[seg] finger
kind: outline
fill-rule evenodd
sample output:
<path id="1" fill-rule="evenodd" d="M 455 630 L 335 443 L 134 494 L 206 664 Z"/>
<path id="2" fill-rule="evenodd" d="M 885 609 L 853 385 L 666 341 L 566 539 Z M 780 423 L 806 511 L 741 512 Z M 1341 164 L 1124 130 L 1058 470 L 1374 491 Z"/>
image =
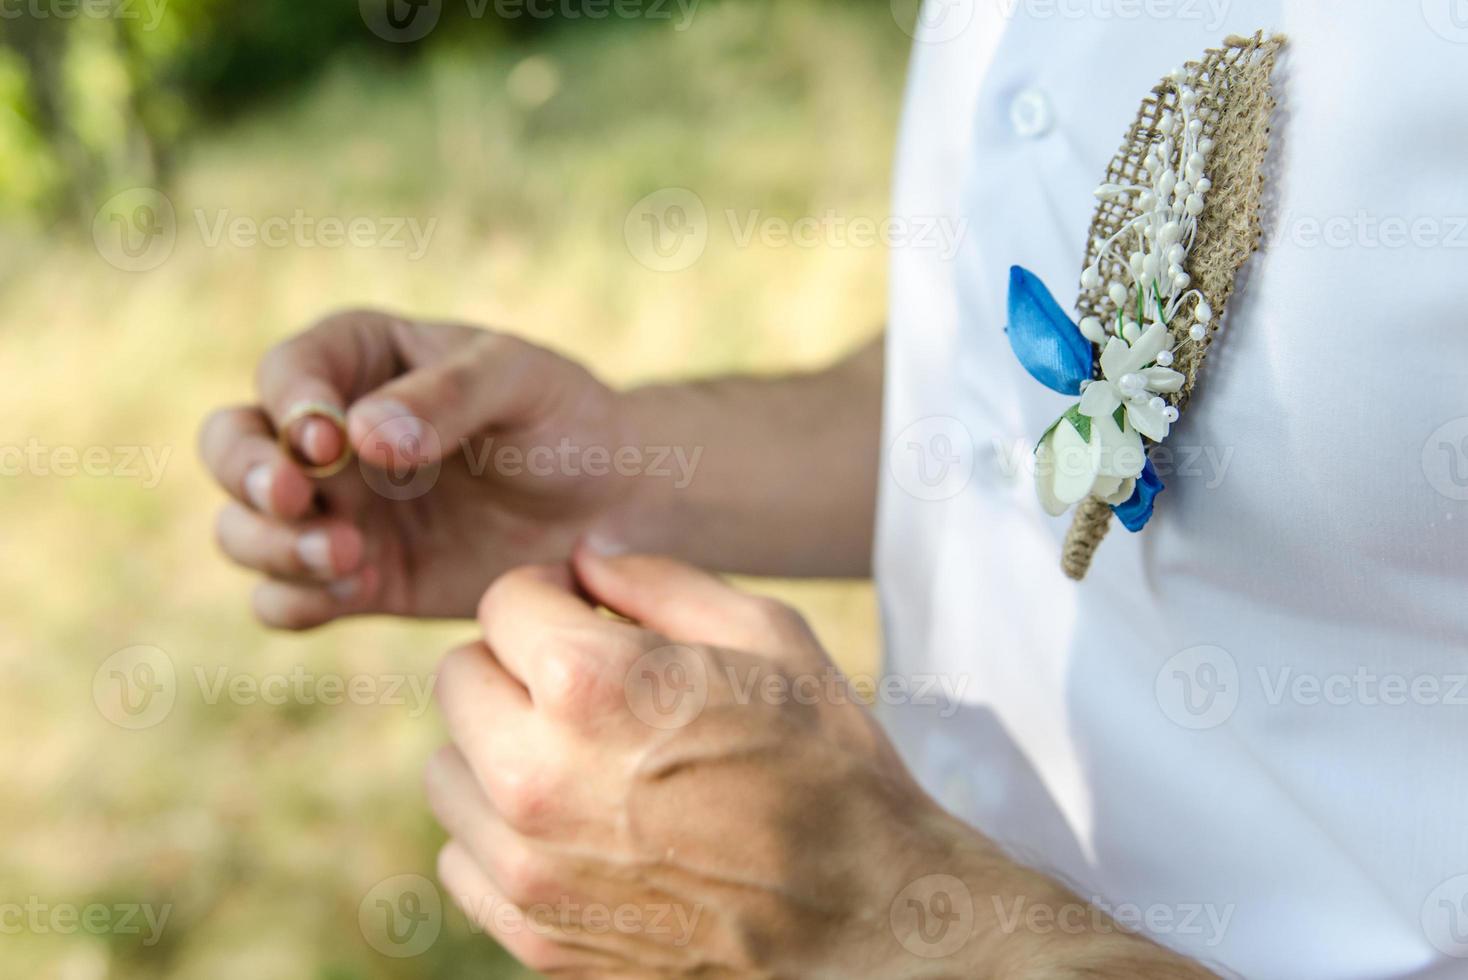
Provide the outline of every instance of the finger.
<path id="1" fill-rule="evenodd" d="M 529 689 L 533 699 L 538 688 L 564 680 L 547 667 L 548 653 L 565 650 L 574 641 L 617 643 L 625 640 L 617 633 L 631 629 L 600 614 L 577 593 L 569 568 L 562 566 L 527 566 L 507 572 L 494 582 L 482 597 L 477 614 L 487 644 L 507 670 Z"/>
<path id="2" fill-rule="evenodd" d="M 588 595 L 611 610 L 677 642 L 733 647 L 750 652 L 775 653 L 793 644 L 804 646 L 813 641 L 806 626 L 796 612 L 773 600 L 743 592 L 710 573 L 667 557 L 634 555 L 610 556 L 600 554 L 583 541 L 573 553 L 572 565 L 577 579 Z"/>
<path id="3" fill-rule="evenodd" d="M 236 407 L 218 410 L 207 418 L 200 432 L 200 455 L 214 479 L 236 499 L 266 514 L 288 520 L 299 518 L 311 508 L 314 492 L 312 484 L 299 469 L 282 454 L 276 442 L 268 421 L 259 409 L 254 407 Z"/>
<path id="4" fill-rule="evenodd" d="M 343 414 L 353 397 L 386 381 L 397 369 L 391 336 L 394 325 L 403 322 L 389 315 L 372 311 L 355 311 L 333 315 L 271 349 L 261 360 L 256 379 L 261 401 L 276 430 L 282 427 L 302 406 L 317 404 L 329 406 Z M 292 447 L 310 462 L 324 466 L 339 458 L 345 444 L 334 423 L 319 418 L 299 419 L 288 432 Z"/>
<path id="5" fill-rule="evenodd" d="M 451 651 L 440 664 L 435 679 L 434 691 L 450 737 L 469 763 L 482 785 L 492 787 L 502 780 L 510 761 L 519 762 L 525 752 L 524 742 L 530 713 L 530 702 L 526 690 L 482 643 L 471 643 Z"/>
<path id="6" fill-rule="evenodd" d="M 238 564 L 279 579 L 336 581 L 359 569 L 365 554 L 364 538 L 357 528 L 341 520 L 320 519 L 289 526 L 267 518 L 235 502 L 221 510 L 216 526 L 216 537 L 223 552 Z"/>
<path id="7" fill-rule="evenodd" d="M 253 606 L 256 616 L 269 627 L 298 631 L 315 628 L 342 617 L 370 610 L 381 583 L 377 571 L 368 565 L 354 575 L 323 585 L 314 585 L 270 579 L 257 586 L 253 595 Z"/>
<path id="8" fill-rule="evenodd" d="M 445 888 L 468 918 L 498 942 L 502 947 L 523 964 L 541 973 L 553 973 L 587 967 L 601 958 L 565 946 L 549 938 L 545 925 L 529 922 L 523 910 L 505 898 L 482 868 L 478 866 L 469 850 L 457 841 L 451 841 L 439 852 L 438 875 Z"/>
<path id="9" fill-rule="evenodd" d="M 361 458 L 374 465 L 387 466 L 399 462 L 432 462 L 456 451 L 463 441 L 492 426 L 511 426 L 532 421 L 540 408 L 555 401 L 558 392 L 587 379 L 583 368 L 512 336 L 475 330 L 459 349 L 440 360 L 404 374 L 362 397 L 349 412 L 349 434 Z"/>
<path id="10" fill-rule="evenodd" d="M 469 850 L 476 863 L 504 891 L 507 865 L 517 861 L 526 845 L 505 822 L 487 796 L 462 752 L 454 746 L 446 746 L 433 756 L 425 772 L 425 785 L 430 808 L 445 831 Z"/>

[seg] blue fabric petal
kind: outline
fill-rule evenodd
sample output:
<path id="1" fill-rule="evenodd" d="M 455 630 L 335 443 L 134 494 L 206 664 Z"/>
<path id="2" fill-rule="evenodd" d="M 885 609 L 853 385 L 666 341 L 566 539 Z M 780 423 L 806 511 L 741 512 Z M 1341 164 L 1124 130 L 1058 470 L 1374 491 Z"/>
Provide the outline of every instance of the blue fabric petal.
<path id="1" fill-rule="evenodd" d="M 1154 499 L 1165 487 L 1150 458 L 1138 479 L 1134 493 L 1130 499 L 1123 504 L 1112 507 L 1113 511 L 1127 529 L 1132 532 L 1140 532 L 1152 517 Z"/>
<path id="2" fill-rule="evenodd" d="M 1023 366 L 1034 378 L 1053 390 L 1066 395 L 1079 395 L 1081 382 L 1092 377 L 1092 345 L 1080 332 L 1075 323 L 1066 315 L 1038 277 L 1019 266 L 1013 266 L 1011 272 L 1008 299 L 1008 325 L 1006 329 L 1011 346 Z"/>

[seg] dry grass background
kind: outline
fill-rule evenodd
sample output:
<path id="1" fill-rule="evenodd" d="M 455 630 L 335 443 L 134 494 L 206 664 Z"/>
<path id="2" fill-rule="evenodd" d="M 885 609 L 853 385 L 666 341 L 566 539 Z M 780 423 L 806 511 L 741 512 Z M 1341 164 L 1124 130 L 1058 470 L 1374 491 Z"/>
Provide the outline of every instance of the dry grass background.
<path id="1" fill-rule="evenodd" d="M 210 525 L 220 498 L 194 458 L 195 427 L 211 405 L 248 399 L 253 363 L 267 347 L 333 307 L 366 304 L 508 327 L 580 356 L 618 384 L 685 374 L 817 365 L 875 332 L 883 315 L 886 256 L 880 248 L 738 246 L 723 216 L 726 209 L 792 219 L 833 209 L 846 217 L 885 215 L 890 154 L 908 42 L 885 6 L 774 0 L 704 8 L 687 32 L 609 24 L 555 34 L 532 51 L 495 56 L 448 48 L 406 71 L 340 64 L 301 98 L 232 124 L 192 150 L 170 195 L 179 216 L 178 246 L 164 266 L 141 274 L 114 270 L 84 236 L 12 237 L 0 284 L 0 446 L 145 447 L 170 456 L 156 488 L 124 476 L 63 478 L 31 472 L 0 478 L 0 759 L 0 903 L 171 905 L 161 942 L 146 947 L 139 936 L 24 928 L 0 932 L 0 976 L 68 980 L 202 978 L 520 977 L 521 973 L 451 911 L 430 950 L 407 960 L 381 956 L 363 939 L 358 904 L 383 878 L 431 871 L 440 837 L 421 800 L 420 764 L 443 737 L 436 717 L 401 705 L 209 704 L 194 679 L 196 668 L 260 678 L 301 668 L 318 675 L 426 678 L 444 649 L 468 635 L 465 625 L 358 621 L 302 637 L 265 632 L 247 614 L 249 579 L 216 556 Z M 427 256 L 414 263 L 397 250 L 207 247 L 193 219 L 195 209 L 246 216 L 399 216 L 438 220 Z M 688 271 L 658 274 L 636 263 L 622 236 L 627 209 L 651 190 L 693 188 L 713 217 L 707 253 Z M 160 724 L 135 732 L 113 725 L 93 701 L 93 677 L 112 652 L 138 643 L 165 650 L 177 670 L 177 702 Z M 875 617 L 867 588 L 826 583 L 756 583 L 799 604 L 843 664 L 867 670 L 876 658 Z"/>

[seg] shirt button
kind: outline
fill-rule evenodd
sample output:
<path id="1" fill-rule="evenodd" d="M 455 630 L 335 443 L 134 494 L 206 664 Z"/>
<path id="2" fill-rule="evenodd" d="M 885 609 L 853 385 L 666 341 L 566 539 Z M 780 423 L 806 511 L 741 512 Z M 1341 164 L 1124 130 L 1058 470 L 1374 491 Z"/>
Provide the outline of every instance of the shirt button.
<path id="1" fill-rule="evenodd" d="M 1054 119 L 1049 99 L 1037 89 L 1027 88 L 1018 92 L 1013 98 L 1009 107 L 1010 122 L 1015 133 L 1024 138 L 1038 138 L 1048 132 L 1052 127 Z"/>

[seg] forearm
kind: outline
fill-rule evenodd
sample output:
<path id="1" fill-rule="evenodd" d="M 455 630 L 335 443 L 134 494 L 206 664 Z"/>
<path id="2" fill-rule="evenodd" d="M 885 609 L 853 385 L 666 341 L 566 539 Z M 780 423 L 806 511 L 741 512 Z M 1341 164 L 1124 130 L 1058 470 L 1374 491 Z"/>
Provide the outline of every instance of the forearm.
<path id="1" fill-rule="evenodd" d="M 972 909 L 971 927 L 961 919 L 953 921 L 956 929 L 968 928 L 968 939 L 958 950 L 927 963 L 911 962 L 913 976 L 952 976 L 1013 980 L 1215 980 L 1215 973 L 1126 929 L 1105 911 L 1081 898 L 1050 877 L 1016 863 L 976 833 L 960 842 L 942 864 L 925 869 L 927 875 L 950 875 L 949 879 L 931 878 L 937 889 L 952 890 L 954 880 L 963 883 L 957 895 L 915 895 L 928 903 L 928 912 L 943 908 Z M 947 952 L 944 941 L 954 944 L 964 936 L 961 931 L 925 948 L 923 934 L 910 935 L 903 944 L 908 952 Z"/>
<path id="2" fill-rule="evenodd" d="M 869 575 L 879 455 L 883 351 L 881 338 L 839 363 L 816 373 L 770 378 L 741 377 L 634 389 L 624 396 L 629 423 L 642 445 L 675 447 L 693 464 L 686 486 L 664 481 L 637 487 L 619 520 L 618 534 L 637 550 L 672 555 L 703 566 L 738 573 L 801 577 L 859 577 Z"/>

